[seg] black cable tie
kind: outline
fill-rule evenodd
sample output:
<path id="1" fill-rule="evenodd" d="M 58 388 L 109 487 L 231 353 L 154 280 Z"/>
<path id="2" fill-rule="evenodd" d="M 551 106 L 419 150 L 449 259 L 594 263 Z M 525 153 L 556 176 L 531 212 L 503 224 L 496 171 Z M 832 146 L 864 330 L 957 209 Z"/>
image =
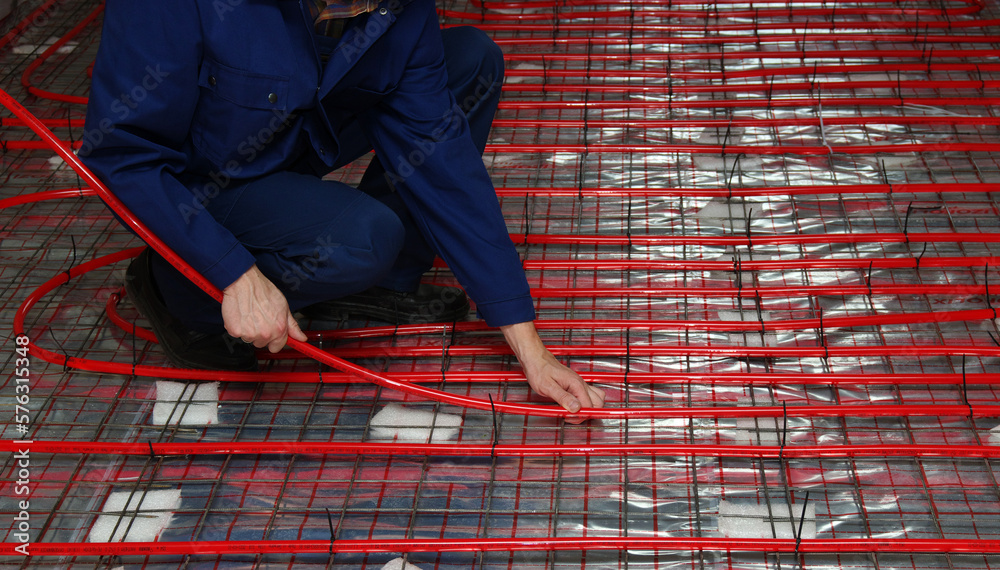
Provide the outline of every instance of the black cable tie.
<path id="1" fill-rule="evenodd" d="M 829 360 L 829 351 L 825 333 L 825 329 L 823 319 L 823 310 L 824 309 L 820 308 L 818 313 L 819 319 L 819 325 L 820 341 L 825 353 L 824 359 Z"/>
<path id="2" fill-rule="evenodd" d="M 156 456 L 154 452 L 152 441 L 150 440 L 151 441 L 147 441 L 149 448 L 149 450 L 150 458 L 154 460 L 156 459 Z"/>
<path id="3" fill-rule="evenodd" d="M 748 250 L 752 252 L 752 243 L 751 226 L 753 210 L 751 206 L 748 210 L 747 215 L 745 222 L 745 232 L 747 240 L 748 246 Z"/>
<path id="4" fill-rule="evenodd" d="M 727 145 L 730 134 L 731 134 L 732 122 L 733 119 L 732 114 L 729 114 L 727 126 L 721 146 L 721 154 L 723 158 L 723 165 Z"/>
<path id="5" fill-rule="evenodd" d="M 963 403 L 967 406 L 969 410 L 969 414 L 968 416 L 970 420 L 973 418 L 973 409 L 971 404 L 968 398 L 967 389 L 966 359 L 966 355 L 963 354 L 962 359 L 962 397 Z"/>
<path id="6" fill-rule="evenodd" d="M 901 83 L 901 70 L 897 69 L 897 93 L 899 97 L 901 102 L 903 101 L 903 95 Z"/>
<path id="7" fill-rule="evenodd" d="M 529 215 L 528 204 L 529 198 L 526 194 L 525 198 L 523 210 L 524 228 L 524 232 L 523 237 L 522 244 L 526 246 L 528 245 L 528 239 L 530 228 L 529 219 Z M 582 184 L 579 190 L 582 197 Z"/>
<path id="8" fill-rule="evenodd" d="M 69 371 L 69 360 L 70 358 L 65 350 L 59 341 L 57 340 L 51 327 L 46 330 L 48 330 L 50 336 L 64 357 L 63 366 L 63 372 L 65 373 Z"/>
<path id="9" fill-rule="evenodd" d="M 797 533 L 796 531 L 795 555 L 799 556 L 799 550 L 802 537 L 802 533 L 806 511 L 808 505 L 810 492 L 807 489 L 802 506 L 802 513 L 801 511 Z"/>
<path id="10" fill-rule="evenodd" d="M 818 61 L 814 63 L 814 67 L 812 77 L 810 81 L 810 92 L 814 89 L 816 81 L 816 79 L 818 71 Z"/>
<path id="11" fill-rule="evenodd" d="M 492 396 L 492 394 L 488 394 L 489 401 L 491 406 L 492 418 L 492 438 L 491 457 L 494 461 L 496 458 L 495 449 L 498 443 L 499 436 L 497 418 L 495 406 Z"/>
<path id="12" fill-rule="evenodd" d="M 75 241 L 75 236 L 72 235 L 70 236 L 72 248 L 72 260 L 69 268 L 63 272 L 67 275 L 67 281 L 73 277 L 72 272 L 77 262 L 77 249 Z"/>
<path id="13" fill-rule="evenodd" d="M 732 200 L 732 180 L 735 173 L 739 164 L 741 158 L 745 156 L 745 153 L 741 153 L 737 154 L 734 160 L 734 164 L 730 170 L 730 173 L 727 180 L 727 185 L 728 193 L 727 200 Z M 723 168 L 724 166 L 724 158 L 723 161 Z"/>
<path id="14" fill-rule="evenodd" d="M 775 79 L 776 79 L 776 75 L 772 74 L 770 79 L 769 84 L 767 95 L 767 109 L 769 113 L 771 111 L 773 91 Z"/>
<path id="15" fill-rule="evenodd" d="M 928 246 L 928 242 L 924 242 L 922 249 L 920 253 L 916 258 L 916 269 L 920 269 L 920 264 Z"/>
<path id="16" fill-rule="evenodd" d="M 784 401 L 782 401 L 783 418 L 781 438 L 780 437 L 779 461 L 783 461 L 783 452 L 786 444 L 787 432 L 787 419 L 788 421 L 787 412 L 787 403 Z"/>
<path id="17" fill-rule="evenodd" d="M 628 244 L 630 251 L 629 255 L 631 255 L 631 249 L 633 245 L 632 240 L 631 230 L 631 226 L 632 206 L 631 195 L 629 195 L 628 200 L 627 214 L 627 218 L 626 235 L 628 240 Z"/>
<path id="18" fill-rule="evenodd" d="M 889 189 L 889 193 L 890 197 L 892 195 L 894 190 L 892 185 L 889 180 L 885 166 L 884 158 L 883 160 L 880 160 L 881 171 L 885 183 Z"/>
<path id="19" fill-rule="evenodd" d="M 866 283 L 868 291 L 868 296 L 870 300 L 872 296 L 872 292 L 871 277 L 873 266 L 873 260 L 870 261 L 866 277 Z"/>
<path id="20" fill-rule="evenodd" d="M 740 255 L 737 250 L 734 254 L 734 261 L 735 283 L 737 290 L 737 298 L 741 297 L 742 289 L 742 271 Z"/>
<path id="21" fill-rule="evenodd" d="M 1000 347 L 1000 339 L 993 335 L 992 331 L 986 331 L 995 345 L 999 347 Z"/>
<path id="22" fill-rule="evenodd" d="M 761 331 L 762 339 L 764 334 L 766 331 L 766 327 L 765 322 L 763 318 L 762 307 L 762 299 L 759 290 L 755 290 L 756 311 L 759 323 L 761 327 Z"/>
<path id="23" fill-rule="evenodd" d="M 978 64 L 976 64 L 975 67 L 979 81 L 980 81 L 980 86 L 979 88 L 981 92 L 985 92 L 985 82 L 982 75 L 981 70 Z"/>
<path id="24" fill-rule="evenodd" d="M 807 36 L 808 32 L 809 18 L 806 18 L 803 27 L 802 43 L 802 47 L 803 57 L 804 57 L 806 50 L 806 46 Z M 789 5 L 789 19 L 792 15 L 791 5 Z"/>
<path id="25" fill-rule="evenodd" d="M 629 43 L 628 46 L 628 61 L 630 65 L 633 60 L 633 49 L 634 27 L 635 23 L 634 22 L 635 10 L 633 6 L 630 11 Z"/>
<path id="26" fill-rule="evenodd" d="M 907 208 L 904 220 L 903 234 L 905 238 L 905 243 L 909 245 L 910 241 L 908 235 L 908 225 L 910 218 L 910 216 L 914 208 L 912 202 L 910 202 Z"/>
<path id="27" fill-rule="evenodd" d="M 720 66 L 721 78 L 724 83 L 726 79 L 725 58 L 725 49 L 724 44 L 719 44 L 720 54 Z"/>
<path id="28" fill-rule="evenodd" d="M 997 320 L 998 316 L 997 309 L 993 306 L 991 298 L 989 276 L 989 267 L 987 264 L 984 268 L 984 277 L 985 295 L 985 299 L 987 307 L 993 311 L 993 318 Z"/>
<path id="29" fill-rule="evenodd" d="M 931 47 L 930 50 L 929 54 L 927 57 L 927 72 L 929 76 L 931 73 L 931 67 L 934 50 L 934 47 Z M 926 45 L 927 37 L 925 34 L 925 47 L 926 49 Z"/>
<path id="30" fill-rule="evenodd" d="M 332 518 L 331 509 L 327 507 L 326 510 L 329 528 L 331 537 L 330 538 L 330 543 L 329 552 L 332 557 L 334 553 L 334 544 L 336 540 Z"/>
<path id="31" fill-rule="evenodd" d="M 5 155 L 8 151 L 8 144 L 6 140 L 1 137 L 0 138 L 0 151 Z"/>
<path id="32" fill-rule="evenodd" d="M 626 351 L 624 371 L 623 384 L 627 386 L 631 360 L 630 341 L 630 331 L 626 328 L 625 335 L 625 343 Z"/>
<path id="33" fill-rule="evenodd" d="M 543 69 L 542 68 L 543 74 L 542 93 L 545 95 L 548 81 L 547 69 L 547 65 L 544 54 L 541 56 Z"/>

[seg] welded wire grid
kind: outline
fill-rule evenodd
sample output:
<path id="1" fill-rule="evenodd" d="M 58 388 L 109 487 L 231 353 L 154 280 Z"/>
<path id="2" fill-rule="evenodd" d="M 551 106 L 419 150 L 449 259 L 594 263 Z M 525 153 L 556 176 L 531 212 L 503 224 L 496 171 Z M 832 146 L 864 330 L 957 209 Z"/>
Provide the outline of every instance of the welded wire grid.
<path id="1" fill-rule="evenodd" d="M 486 2 L 439 2 L 444 24 L 477 24 L 497 39 L 507 56 L 505 94 L 485 159 L 535 292 L 544 337 L 561 359 L 608 391 L 608 407 L 676 409 L 675 415 L 603 419 L 572 426 L 555 419 L 497 414 L 432 403 L 352 380 L 312 362 L 287 358 L 268 363 L 263 381 L 221 383 L 217 423 L 207 426 L 152 425 L 158 378 L 88 372 L 31 359 L 31 432 L 15 433 L 14 312 L 41 283 L 88 260 L 138 244 L 95 198 L 79 195 L 3 208 L 2 258 L 5 440 L 178 444 L 196 442 L 377 442 L 368 421 L 389 402 L 462 418 L 452 444 L 476 444 L 478 451 L 457 458 L 428 452 L 165 454 L 31 453 L 31 543 L 85 543 L 110 494 L 180 490 L 180 500 L 158 541 L 307 541 L 352 540 L 605 538 L 619 548 L 467 552 L 412 552 L 406 558 L 423 568 L 991 568 L 995 544 L 963 553 L 919 553 L 915 539 L 1000 540 L 998 466 L 983 449 L 994 444 L 998 347 L 999 229 L 996 101 L 1000 68 L 996 6 L 951 2 Z M 496 332 L 469 326 L 418 331 L 389 328 L 378 336 L 327 335 L 321 346 L 371 368 L 455 393 L 500 401 L 535 401 Z M 43 2 L 21 2 L 4 27 L 16 30 L 0 51 L 3 87 L 69 142 L 81 140 L 84 105 L 47 99 L 25 87 L 86 98 L 87 72 L 99 41 L 100 15 L 21 79 L 39 53 L 99 7 L 94 0 L 61 0 L 39 15 L 30 12 Z M 36 344 L 61 355 L 116 363 L 166 365 L 159 347 L 112 324 L 104 303 L 120 289 L 126 261 L 78 275 L 40 299 L 27 316 L 25 330 Z M 293 546 L 272 553 L 3 557 L 2 568 L 378 568 L 399 552 L 303 554 Z M 729 537 L 728 546 L 655 548 L 628 542 L 640 538 L 723 539 L 721 502 L 765 507 L 764 536 L 796 539 L 807 492 L 817 539 L 869 539 L 856 553 L 740 552 L 747 538 Z M 83 186 L 77 175 L 5 114 L 2 198 Z M 607 445 L 706 446 L 690 451 L 519 457 L 503 450 L 530 444 L 574 448 Z M 15 544 L 18 463 L 11 453 L 2 462 L 5 542 Z M 126 298 L 114 310 L 126 324 L 146 325 Z M 121 531 L 152 513 L 119 512 Z M 751 458 L 735 449 L 782 448 L 778 455 Z M 313 323 L 313 328 L 355 329 L 367 323 Z M 356 181 L 363 163 L 333 175 Z M 808 446 L 829 446 L 826 455 L 793 452 Z M 432 281 L 454 282 L 447 269 L 437 269 Z M 717 413 L 694 417 L 693 408 L 714 408 Z M 757 416 L 786 406 L 788 415 Z M 847 450 L 879 445 L 867 455 Z M 936 453 L 907 452 L 918 444 Z"/>

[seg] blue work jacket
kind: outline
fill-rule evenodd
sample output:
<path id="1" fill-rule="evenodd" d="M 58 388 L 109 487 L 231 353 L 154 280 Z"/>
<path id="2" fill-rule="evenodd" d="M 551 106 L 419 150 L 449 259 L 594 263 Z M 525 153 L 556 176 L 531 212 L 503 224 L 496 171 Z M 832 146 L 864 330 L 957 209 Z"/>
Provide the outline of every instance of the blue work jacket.
<path id="1" fill-rule="evenodd" d="M 489 324 L 495 327 L 534 319 L 534 309 L 520 259 L 510 239 L 491 181 L 468 132 L 468 125 L 447 88 L 436 12 L 432 0 L 388 0 L 347 30 L 326 63 L 321 62 L 308 14 L 299 0 L 107 0 L 102 41 L 95 63 L 81 158 L 142 223 L 219 289 L 227 287 L 255 263 L 252 254 L 203 208 L 205 203 L 234 183 L 289 169 L 307 156 L 315 171 L 331 170 L 349 160 L 346 131 L 359 128 L 382 161 L 425 237 L 450 267 Z"/>

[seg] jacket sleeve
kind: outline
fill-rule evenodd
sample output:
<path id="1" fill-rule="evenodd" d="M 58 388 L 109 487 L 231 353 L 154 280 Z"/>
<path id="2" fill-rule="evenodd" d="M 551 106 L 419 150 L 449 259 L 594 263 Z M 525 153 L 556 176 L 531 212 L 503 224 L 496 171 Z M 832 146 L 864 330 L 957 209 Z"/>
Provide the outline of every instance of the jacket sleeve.
<path id="1" fill-rule="evenodd" d="M 511 240 L 491 181 L 470 135 L 466 119 L 447 87 L 442 41 L 434 10 L 430 8 L 421 36 L 396 89 L 362 118 L 362 123 L 392 181 L 424 235 L 445 261 L 477 305 L 480 314 L 492 327 L 534 320 L 535 315 L 530 292 L 519 256 Z"/>
<path id="2" fill-rule="evenodd" d="M 138 219 L 192 267 L 220 289 L 226 287 L 253 265 L 254 257 L 204 209 L 204 202 L 222 189 L 210 179 L 190 175 L 189 132 L 199 97 L 198 77 L 202 51 L 199 14 L 194 0 L 107 0 L 103 33 L 94 69 L 81 158 Z"/>

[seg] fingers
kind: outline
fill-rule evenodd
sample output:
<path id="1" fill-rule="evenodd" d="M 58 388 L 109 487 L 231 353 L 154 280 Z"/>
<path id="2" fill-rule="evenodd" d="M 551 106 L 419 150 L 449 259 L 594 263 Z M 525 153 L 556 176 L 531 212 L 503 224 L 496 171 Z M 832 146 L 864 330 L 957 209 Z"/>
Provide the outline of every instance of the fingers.
<path id="1" fill-rule="evenodd" d="M 308 342 L 308 337 L 301 329 L 298 323 L 289 311 L 287 318 L 288 318 L 288 326 L 287 333 L 289 337 L 302 342 Z"/>

